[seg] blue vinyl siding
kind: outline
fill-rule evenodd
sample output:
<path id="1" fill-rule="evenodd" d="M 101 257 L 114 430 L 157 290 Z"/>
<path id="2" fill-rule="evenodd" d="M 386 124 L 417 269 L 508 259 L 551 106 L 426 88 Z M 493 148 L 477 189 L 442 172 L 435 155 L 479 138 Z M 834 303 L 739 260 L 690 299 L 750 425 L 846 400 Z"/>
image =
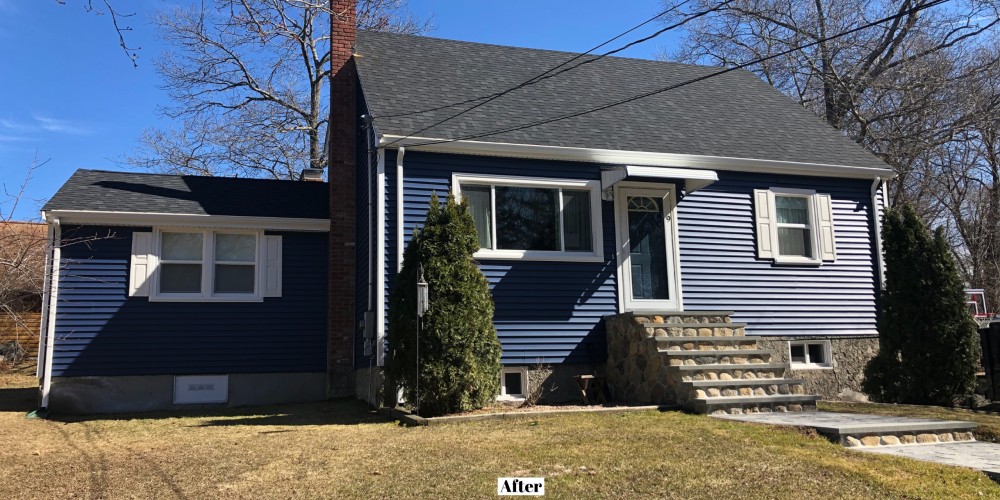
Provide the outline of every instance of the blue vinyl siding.
<path id="1" fill-rule="evenodd" d="M 595 263 L 576 263 L 482 260 L 480 266 L 489 282 L 496 306 L 494 321 L 503 350 L 502 360 L 505 364 L 570 363 L 603 363 L 606 349 L 601 318 L 616 311 L 613 218 L 604 216 L 604 250 L 610 261 Z M 596 180 L 601 177 L 596 166 L 564 162 L 536 161 L 411 152 L 406 152 L 404 164 L 404 241 L 408 242 L 415 228 L 423 224 L 431 195 L 434 191 L 444 200 L 450 192 L 452 173 L 468 173 L 498 175 L 527 175 L 542 177 Z M 396 267 L 395 234 L 395 151 L 387 153 L 387 169 L 392 172 L 391 181 L 387 182 L 387 271 L 387 288 L 391 288 Z M 610 214 L 613 206 L 605 201 L 603 211 Z"/>
<path id="2" fill-rule="evenodd" d="M 876 286 L 870 180 L 784 176 L 718 171 L 720 181 L 680 199 L 677 212 L 683 308 L 687 310 L 735 310 L 734 320 L 747 322 L 750 335 L 845 335 L 874 334 Z M 504 364 L 603 362 L 605 346 L 601 317 L 617 313 L 615 238 L 613 202 L 602 202 L 605 263 L 574 263 L 484 260 L 479 263 L 490 284 L 496 306 L 494 321 L 503 349 Z M 832 195 L 838 260 L 818 266 L 788 266 L 757 259 L 752 190 L 772 187 L 811 189 Z M 414 228 L 423 223 L 430 194 L 436 191 L 441 198 L 449 194 L 452 173 L 464 173 L 580 179 L 599 179 L 602 165 L 593 164 L 409 152 L 404 161 L 404 241 L 409 241 Z M 386 298 L 396 270 L 395 151 L 387 151 L 386 264 Z"/>
<path id="3" fill-rule="evenodd" d="M 53 366 L 53 376 L 99 376 L 221 373 L 319 372 L 326 370 L 327 273 L 328 250 L 327 233 L 268 232 L 283 235 L 283 297 L 265 299 L 262 303 L 151 302 L 145 297 L 127 297 L 127 289 L 132 232 L 151 230 L 147 228 L 81 226 L 63 228 L 64 241 L 70 242 L 97 235 L 97 239 L 86 243 L 69 244 L 62 249 Z"/>
<path id="4" fill-rule="evenodd" d="M 876 269 L 872 228 L 870 180 L 857 180 L 780 176 L 719 171 L 718 182 L 685 197 L 678 205 L 678 217 L 682 288 L 684 307 L 690 310 L 735 310 L 734 320 L 748 323 L 747 333 L 763 335 L 816 334 L 875 334 Z M 811 189 L 832 195 L 837 259 L 819 266 L 797 265 L 779 265 L 756 258 L 756 238 L 754 224 L 753 190 L 772 187 Z"/>

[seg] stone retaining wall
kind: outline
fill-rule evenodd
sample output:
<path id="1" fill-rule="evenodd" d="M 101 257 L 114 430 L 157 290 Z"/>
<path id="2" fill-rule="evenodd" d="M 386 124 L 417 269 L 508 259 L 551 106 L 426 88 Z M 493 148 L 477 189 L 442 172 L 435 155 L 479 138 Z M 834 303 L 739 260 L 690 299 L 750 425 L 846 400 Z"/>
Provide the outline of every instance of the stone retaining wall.
<path id="1" fill-rule="evenodd" d="M 830 340 L 833 364 L 832 368 L 800 369 L 790 369 L 786 375 L 790 378 L 805 380 L 805 389 L 807 393 L 821 395 L 824 399 L 850 401 L 868 401 L 862 389 L 865 365 L 878 351 L 878 340 L 876 336 L 839 339 L 835 337 L 807 337 L 799 336 L 777 337 L 765 337 L 753 336 L 757 341 L 760 348 L 774 351 L 776 362 L 789 363 L 789 340 Z"/>

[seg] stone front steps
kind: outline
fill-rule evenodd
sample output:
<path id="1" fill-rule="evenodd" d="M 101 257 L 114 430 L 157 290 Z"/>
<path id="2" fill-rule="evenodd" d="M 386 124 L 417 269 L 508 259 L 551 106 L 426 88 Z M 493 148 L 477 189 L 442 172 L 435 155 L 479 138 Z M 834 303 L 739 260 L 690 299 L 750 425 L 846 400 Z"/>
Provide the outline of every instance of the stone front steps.
<path id="1" fill-rule="evenodd" d="M 776 357 L 772 351 L 759 349 L 755 339 L 745 336 L 745 324 L 731 322 L 729 311 L 687 312 L 675 313 L 627 313 L 607 319 L 609 341 L 608 380 L 619 398 L 630 402 L 675 403 L 695 412 L 717 414 L 735 414 L 804 411 L 814 410 L 818 396 L 805 394 L 803 381 L 784 378 L 789 365 L 771 362 Z"/>

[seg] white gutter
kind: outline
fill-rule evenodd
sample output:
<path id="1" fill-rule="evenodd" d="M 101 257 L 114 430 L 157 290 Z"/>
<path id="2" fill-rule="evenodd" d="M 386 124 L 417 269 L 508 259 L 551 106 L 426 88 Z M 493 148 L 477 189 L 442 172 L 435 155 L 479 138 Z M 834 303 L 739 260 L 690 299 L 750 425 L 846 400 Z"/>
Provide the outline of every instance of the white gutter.
<path id="1" fill-rule="evenodd" d="M 406 151 L 406 147 L 399 147 L 396 159 L 396 193 L 397 225 L 396 229 L 397 255 L 397 272 L 401 271 L 404 249 L 404 231 L 403 227 L 404 217 L 404 191 L 403 187 L 404 179 L 404 169 L 403 162 Z"/>
<path id="2" fill-rule="evenodd" d="M 102 211 L 76 210 L 52 210 L 47 214 L 67 224 L 98 224 L 136 226 L 177 226 L 200 227 L 218 227 L 325 232 L 329 231 L 329 219 L 286 218 L 216 215 Z"/>
<path id="3" fill-rule="evenodd" d="M 45 320 L 44 363 L 41 391 L 41 400 L 40 409 L 44 411 L 48 409 L 52 380 L 52 370 L 54 350 L 56 313 L 58 300 L 58 290 L 61 250 L 61 223 L 60 218 L 49 215 L 48 220 L 51 233 L 51 259 L 49 269 L 47 268 L 48 286 L 43 293 L 47 296 L 43 302 L 43 306 L 46 310 Z"/>
<path id="4" fill-rule="evenodd" d="M 883 186 L 882 199 L 881 205 L 878 200 L 878 193 L 880 185 L 885 186 L 882 178 L 876 177 L 873 181 L 871 188 L 872 212 L 873 210 L 875 238 L 876 262 L 880 279 L 879 286 L 879 290 L 884 289 L 885 279 L 885 266 L 883 249 L 882 230 L 882 217 L 886 208 L 887 198 L 887 194 Z"/>
<path id="5" fill-rule="evenodd" d="M 878 177 L 886 178 L 893 175 L 892 169 L 855 166 L 727 157 L 585 148 L 473 141 L 453 141 L 448 139 L 391 135 L 386 134 L 380 137 L 380 146 L 386 147 L 390 144 L 421 151 L 570 161 L 664 167 L 681 167 L 796 175 L 871 179 Z"/>

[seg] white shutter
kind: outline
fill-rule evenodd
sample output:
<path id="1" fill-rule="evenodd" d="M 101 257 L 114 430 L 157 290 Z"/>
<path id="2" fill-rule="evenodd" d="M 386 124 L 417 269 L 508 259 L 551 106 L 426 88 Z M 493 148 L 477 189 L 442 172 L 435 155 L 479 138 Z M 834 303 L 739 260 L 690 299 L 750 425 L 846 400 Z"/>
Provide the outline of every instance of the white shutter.
<path id="1" fill-rule="evenodd" d="M 830 194 L 816 194 L 814 198 L 815 199 L 819 240 L 820 258 L 824 261 L 832 261 L 836 260 L 836 250 L 831 198 Z"/>
<path id="2" fill-rule="evenodd" d="M 776 256 L 775 243 L 776 233 L 775 226 L 776 222 L 774 205 L 774 198 L 773 193 L 765 189 L 754 189 L 755 212 L 756 216 L 755 221 L 757 244 L 757 256 L 761 259 L 774 259 Z"/>
<path id="3" fill-rule="evenodd" d="M 150 289 L 149 279 L 152 273 L 152 261 L 151 257 L 152 249 L 152 232 L 133 232 L 133 236 L 129 277 L 129 296 L 144 297 L 149 297 Z"/>
<path id="4" fill-rule="evenodd" d="M 264 270 L 263 275 L 263 297 L 281 297 L 282 293 L 282 236 L 278 235 L 264 235 L 264 249 L 262 262 Z"/>

